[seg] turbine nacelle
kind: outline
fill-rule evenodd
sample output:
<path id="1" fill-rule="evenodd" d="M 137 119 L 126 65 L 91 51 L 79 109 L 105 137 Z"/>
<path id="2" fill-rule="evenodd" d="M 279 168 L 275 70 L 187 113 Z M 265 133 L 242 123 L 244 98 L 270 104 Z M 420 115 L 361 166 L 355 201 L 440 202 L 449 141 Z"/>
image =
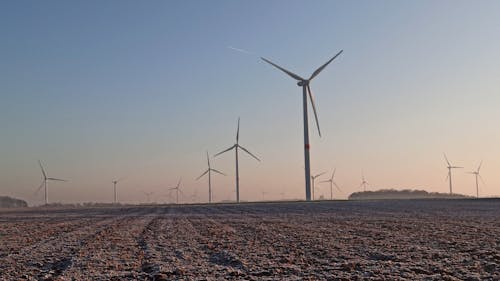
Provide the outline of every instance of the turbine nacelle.
<path id="1" fill-rule="evenodd" d="M 307 86 L 309 85 L 309 80 L 303 80 L 298 82 L 297 81 L 297 85 L 300 87 Z"/>

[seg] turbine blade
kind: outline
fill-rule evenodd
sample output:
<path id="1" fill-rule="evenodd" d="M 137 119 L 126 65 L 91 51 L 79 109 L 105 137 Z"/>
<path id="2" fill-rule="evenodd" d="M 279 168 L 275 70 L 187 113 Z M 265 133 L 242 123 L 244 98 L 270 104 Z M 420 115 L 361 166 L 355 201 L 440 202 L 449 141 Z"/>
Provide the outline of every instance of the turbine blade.
<path id="1" fill-rule="evenodd" d="M 331 178 L 332 181 L 336 172 L 336 168 L 334 168 Z"/>
<path id="2" fill-rule="evenodd" d="M 320 183 L 324 183 L 332 181 L 330 180 L 323 180 L 325 181 L 320 181 Z"/>
<path id="3" fill-rule="evenodd" d="M 448 173 L 445 179 L 446 182 L 449 178 L 449 175 Z"/>
<path id="4" fill-rule="evenodd" d="M 67 180 L 54 178 L 47 178 L 47 180 L 58 181 L 67 182 Z"/>
<path id="5" fill-rule="evenodd" d="M 195 179 L 198 180 L 202 177 L 209 172 L 209 169 L 207 170 L 197 178 Z"/>
<path id="6" fill-rule="evenodd" d="M 116 182 L 117 183 L 122 181 L 126 178 L 124 177 L 119 178 L 118 180 L 112 181 L 113 183 Z"/>
<path id="7" fill-rule="evenodd" d="M 317 112 L 313 96 L 309 85 L 307 85 L 307 88 L 311 102 L 315 118 L 316 123 L 318 130 L 319 135 L 321 138 L 321 133 L 319 124 Z"/>
<path id="8" fill-rule="evenodd" d="M 483 184 L 484 185 L 486 186 L 486 184 L 481 175 L 479 173 L 478 176 Z"/>
<path id="9" fill-rule="evenodd" d="M 304 79 L 296 74 L 289 71 L 268 60 L 265 58 L 261 57 L 261 59 L 277 68 L 289 75 L 291 77 L 299 81 L 302 81 L 306 79 Z"/>
<path id="10" fill-rule="evenodd" d="M 445 159 L 449 167 L 450 165 L 451 167 L 451 164 L 448 159 L 445 153 L 443 153 Z"/>
<path id="11" fill-rule="evenodd" d="M 36 196 L 40 190 L 41 190 L 44 185 L 44 181 L 43 179 L 40 185 L 37 189 L 35 193 Z"/>
<path id="12" fill-rule="evenodd" d="M 240 121 L 240 117 L 238 117 L 237 133 L 236 138 L 236 143 L 240 142 L 239 141 L 239 135 Z"/>
<path id="13" fill-rule="evenodd" d="M 240 146 L 237 146 L 253 157 L 260 162 L 261 160 L 246 149 L 244 147 Z"/>
<path id="14" fill-rule="evenodd" d="M 236 144 L 232 146 L 231 147 L 216 154 L 213 156 L 215 157 L 221 154 L 233 149 L 234 147 L 235 149 Z"/>
<path id="15" fill-rule="evenodd" d="M 315 178 L 320 176 L 326 173 L 324 172 L 321 173 L 316 175 Z"/>
<path id="16" fill-rule="evenodd" d="M 46 173 L 44 170 L 44 169 L 40 160 L 38 160 L 39 165 L 41 169 L 42 173 L 44 177 L 45 180 L 47 178 Z"/>
<path id="17" fill-rule="evenodd" d="M 206 152 L 207 156 L 207 161 L 209 169 L 210 167 L 209 154 L 207 150 Z"/>
<path id="18" fill-rule="evenodd" d="M 483 162 L 482 159 L 478 167 L 477 172 L 479 173 L 480 170 Z"/>
<path id="19" fill-rule="evenodd" d="M 218 173 L 225 176 L 227 175 L 215 169 L 211 169 L 211 171 Z"/>
<path id="20" fill-rule="evenodd" d="M 465 167 L 454 166 L 449 167 L 452 168 L 463 168 Z"/>
<path id="21" fill-rule="evenodd" d="M 310 80 L 311 80 L 315 77 L 329 64 L 344 51 L 342 50 L 338 53 L 328 61 L 316 70 L 313 73 L 309 79 Z"/>
<path id="22" fill-rule="evenodd" d="M 341 188 L 334 182 L 333 183 L 333 184 L 338 190 L 342 192 Z"/>

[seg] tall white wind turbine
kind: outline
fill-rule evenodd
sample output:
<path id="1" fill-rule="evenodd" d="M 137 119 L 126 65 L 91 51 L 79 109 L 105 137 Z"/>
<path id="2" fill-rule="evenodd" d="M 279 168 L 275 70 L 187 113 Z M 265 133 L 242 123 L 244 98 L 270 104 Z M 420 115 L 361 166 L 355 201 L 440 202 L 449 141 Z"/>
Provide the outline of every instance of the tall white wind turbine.
<path id="1" fill-rule="evenodd" d="M 238 118 L 238 122 L 236 138 L 236 143 L 232 146 L 227 149 L 220 152 L 214 155 L 214 157 L 224 153 L 233 149 L 235 149 L 236 165 L 236 202 L 238 203 L 240 202 L 239 181 L 239 162 L 238 153 L 239 149 L 241 149 L 248 154 L 260 162 L 260 159 L 254 155 L 245 148 L 240 145 L 239 144 L 239 132 L 240 118 Z"/>
<path id="2" fill-rule="evenodd" d="M 309 201 L 311 200 L 311 188 L 310 157 L 310 151 L 308 121 L 308 104 L 307 99 L 308 94 L 312 106 L 319 135 L 321 138 L 321 133 L 316 109 L 312 93 L 309 85 L 312 80 L 329 64 L 338 56 L 344 51 L 342 50 L 333 57 L 328 61 L 313 72 L 309 79 L 305 79 L 287 70 L 272 62 L 265 58 L 261 57 L 261 59 L 275 67 L 284 72 L 294 79 L 298 81 L 297 86 L 302 87 L 303 105 L 304 133 L 304 146 L 305 168 L 305 186 L 306 200 Z"/>
<path id="3" fill-rule="evenodd" d="M 326 173 L 324 172 L 321 173 L 316 175 L 312 175 L 311 177 L 312 187 L 312 200 L 315 200 L 315 182 L 316 178 L 317 178 L 322 175 Z"/>
<path id="4" fill-rule="evenodd" d="M 321 183 L 330 183 L 330 186 L 331 200 L 333 200 L 333 186 L 335 186 L 340 192 L 340 187 L 338 186 L 334 180 L 335 172 L 336 172 L 336 168 L 334 168 L 331 178 L 329 180 L 321 181 Z"/>
<path id="5" fill-rule="evenodd" d="M 449 180 L 449 185 L 450 195 L 452 195 L 453 194 L 452 189 L 452 169 L 457 169 L 462 168 L 464 167 L 454 166 L 452 165 L 448 159 L 446 155 L 446 154 L 443 153 L 445 159 L 447 163 L 447 166 L 448 172 L 446 180 Z"/>
<path id="6" fill-rule="evenodd" d="M 225 176 L 225 174 L 215 169 L 211 168 L 208 151 L 207 152 L 207 159 L 208 169 L 195 180 L 198 180 L 204 176 L 206 174 L 208 174 L 208 180 L 209 190 L 208 195 L 209 203 L 213 202 L 212 201 L 212 197 L 211 178 L 211 172 L 214 172 Z"/>
<path id="7" fill-rule="evenodd" d="M 484 181 L 481 176 L 480 174 L 480 170 L 482 165 L 482 161 L 481 161 L 477 169 L 477 170 L 468 173 L 471 174 L 475 175 L 476 191 L 476 195 L 478 199 L 479 197 L 479 184 L 478 179 L 480 178 L 483 182 L 484 184 Z"/>
<path id="8" fill-rule="evenodd" d="M 47 206 L 48 202 L 48 181 L 57 181 L 66 182 L 67 180 L 60 179 L 51 177 L 48 177 L 46 173 L 40 160 L 38 160 L 39 165 L 41 169 L 43 179 L 41 184 L 38 188 L 36 192 L 37 194 L 42 187 L 44 188 L 44 195 L 45 203 Z"/>

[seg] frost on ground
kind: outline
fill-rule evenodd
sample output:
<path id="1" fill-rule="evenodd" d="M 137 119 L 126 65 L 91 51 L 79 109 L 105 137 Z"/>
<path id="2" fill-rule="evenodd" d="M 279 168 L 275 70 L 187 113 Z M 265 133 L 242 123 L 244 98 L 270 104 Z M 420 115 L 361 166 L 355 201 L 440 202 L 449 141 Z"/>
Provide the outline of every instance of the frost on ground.
<path id="1" fill-rule="evenodd" d="M 253 280 L 460 280 L 500 280 L 500 200 L 409 200 L 404 201 L 352 202 L 272 203 L 229 205 L 155 206 L 77 209 L 26 209 L 18 211 L 0 211 L 0 280 L 217 280 L 230 279 Z"/>

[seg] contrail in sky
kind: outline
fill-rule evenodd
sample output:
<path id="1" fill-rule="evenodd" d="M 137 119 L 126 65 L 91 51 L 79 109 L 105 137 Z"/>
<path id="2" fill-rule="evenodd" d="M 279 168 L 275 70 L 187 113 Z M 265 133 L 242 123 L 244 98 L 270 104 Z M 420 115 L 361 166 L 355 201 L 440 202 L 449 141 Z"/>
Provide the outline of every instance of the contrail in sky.
<path id="1" fill-rule="evenodd" d="M 254 55 L 254 53 L 243 49 L 232 47 L 234 46 L 228 46 L 227 48 L 238 52 L 250 55 Z"/>

